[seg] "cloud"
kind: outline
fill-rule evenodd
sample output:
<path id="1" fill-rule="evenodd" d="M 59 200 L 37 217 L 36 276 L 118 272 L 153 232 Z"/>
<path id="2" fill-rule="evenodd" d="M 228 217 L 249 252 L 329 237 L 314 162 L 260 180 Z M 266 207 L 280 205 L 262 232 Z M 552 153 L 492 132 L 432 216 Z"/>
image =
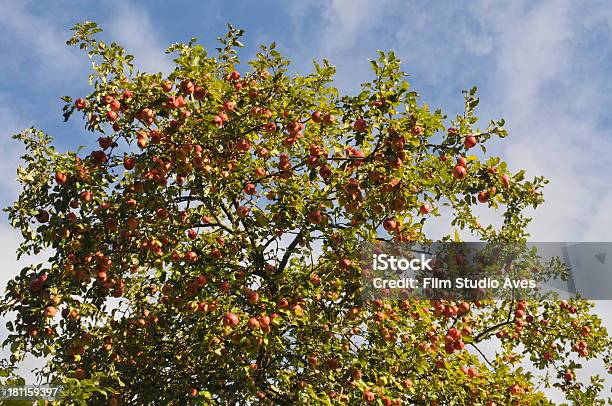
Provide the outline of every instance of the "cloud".
<path id="1" fill-rule="evenodd" d="M 125 47 L 127 51 L 135 56 L 135 64 L 140 70 L 150 72 L 162 72 L 169 73 L 172 66 L 171 57 L 165 54 L 164 51 L 169 44 L 163 43 L 160 37 L 161 26 L 153 24 L 148 13 L 143 7 L 130 2 L 115 2 L 112 7 L 113 11 L 110 18 L 104 23 L 103 27 L 113 40 Z"/>
<path id="2" fill-rule="evenodd" d="M 38 73 L 42 75 L 75 69 L 76 56 L 64 45 L 67 38 L 67 31 L 65 27 L 50 19 L 45 16 L 38 15 L 30 10 L 28 2 L 13 0 L 0 1 L 0 30 L 3 34 L 1 41 L 3 53 L 0 67 L 8 71 L 20 71 L 25 70 Z M 45 61 L 43 70 L 41 64 L 33 64 L 34 59 L 40 59 Z"/>

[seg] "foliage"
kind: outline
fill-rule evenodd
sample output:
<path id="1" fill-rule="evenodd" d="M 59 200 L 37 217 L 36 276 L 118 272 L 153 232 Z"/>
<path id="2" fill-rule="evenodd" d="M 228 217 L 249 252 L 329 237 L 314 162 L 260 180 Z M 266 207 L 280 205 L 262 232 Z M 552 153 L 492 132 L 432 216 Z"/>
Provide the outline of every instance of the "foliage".
<path id="1" fill-rule="evenodd" d="M 541 392 L 543 385 L 558 385 L 577 404 L 595 404 L 603 381 L 581 382 L 566 374 L 580 368 L 579 360 L 603 357 L 611 343 L 598 317 L 589 313 L 591 304 L 583 300 L 564 302 L 484 301 L 474 303 L 439 301 L 361 301 L 359 256 L 361 244 L 378 240 L 427 241 L 422 227 L 447 205 L 452 211 L 452 226 L 469 230 L 485 241 L 525 241 L 528 219 L 522 212 L 541 203 L 544 177 L 526 180 L 524 170 L 512 175 L 504 161 L 487 155 L 485 143 L 508 135 L 501 119 L 478 129 L 476 88 L 465 92 L 465 113 L 449 121 L 440 110 L 432 111 L 410 87 L 393 52 L 381 53 L 372 63 L 374 78 L 355 96 L 345 96 L 332 86 L 334 67 L 324 60 L 307 76 L 289 75 L 288 64 L 272 44 L 263 48 L 240 74 L 237 50 L 242 31 L 231 27 L 213 57 L 195 41 L 170 46 L 177 67 L 167 76 L 133 71 L 132 58 L 118 45 L 96 40 L 99 28 L 91 22 L 76 25 L 70 44 L 85 50 L 92 61 L 91 95 L 74 100 L 65 96 L 64 118 L 82 114 L 86 129 L 99 136 L 98 144 L 62 154 L 54 149 L 51 137 L 33 128 L 16 135 L 28 148 L 17 177 L 24 190 L 8 211 L 12 225 L 24 235 L 18 254 L 49 253 L 48 262 L 25 267 L 8 285 L 1 313 L 16 312 L 16 321 L 8 323 L 13 365 L 27 354 L 49 358 L 42 378 L 67 387 L 62 404 L 353 404 L 550 404 Z M 505 213 L 502 228 L 480 225 L 472 209 L 480 203 Z M 482 343 L 500 346 L 495 359 L 477 358 Z M 549 373 L 544 383 L 523 367 L 522 360 Z"/>

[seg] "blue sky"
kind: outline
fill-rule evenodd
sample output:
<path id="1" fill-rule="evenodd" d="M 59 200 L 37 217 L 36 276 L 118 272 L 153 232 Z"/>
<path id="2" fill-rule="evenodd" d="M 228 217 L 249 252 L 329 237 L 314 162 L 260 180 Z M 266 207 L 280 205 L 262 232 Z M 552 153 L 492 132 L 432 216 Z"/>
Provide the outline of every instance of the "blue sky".
<path id="1" fill-rule="evenodd" d="M 276 41 L 281 51 L 294 62 L 293 68 L 300 73 L 308 70 L 312 59 L 328 58 L 338 68 L 337 85 L 346 92 L 356 91 L 360 83 L 370 78 L 368 58 L 374 58 L 376 49 L 394 50 L 411 76 L 411 83 L 429 104 L 454 114 L 462 108 L 461 90 L 476 85 L 480 88 L 481 104 L 479 111 L 483 119 L 505 117 L 511 137 L 492 148 L 517 168 L 526 168 L 531 175 L 543 174 L 552 181 L 545 191 L 547 202 L 538 212 L 530 229 L 535 241 L 609 241 L 612 228 L 612 169 L 609 156 L 612 152 L 611 108 L 612 86 L 612 3 L 605 1 L 506 1 L 439 2 L 386 0 L 274 1 L 84 1 L 52 0 L 44 1 L 0 0 L 0 146 L 2 150 L 0 188 L 0 203 L 5 207 L 19 193 L 13 179 L 20 151 L 9 135 L 32 124 L 55 136 L 62 150 L 94 141 L 83 129 L 78 121 L 62 123 L 60 95 L 80 96 L 86 91 L 87 57 L 63 44 L 70 35 L 69 29 L 76 21 L 95 20 L 105 29 L 104 38 L 122 43 L 136 57 L 137 65 L 145 70 L 170 70 L 170 59 L 162 52 L 169 44 L 196 36 L 209 49 L 215 46 L 215 38 L 224 33 L 227 21 L 247 30 L 243 61 L 253 54 L 258 44 Z M 9 265 L 0 278 L 1 285 L 18 269 L 13 252 L 18 240 L 3 216 L 0 222 L 0 260 Z M 484 221 L 495 221 L 496 214 L 482 211 Z"/>

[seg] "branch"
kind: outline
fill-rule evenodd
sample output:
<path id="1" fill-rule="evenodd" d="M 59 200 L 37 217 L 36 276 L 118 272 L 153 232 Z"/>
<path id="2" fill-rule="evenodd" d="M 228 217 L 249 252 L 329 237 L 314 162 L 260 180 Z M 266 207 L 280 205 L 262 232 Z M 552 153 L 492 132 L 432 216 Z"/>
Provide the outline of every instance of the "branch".
<path id="1" fill-rule="evenodd" d="M 287 264 L 295 248 L 300 241 L 306 231 L 303 227 L 286 249 L 280 264 L 277 271 L 278 273 L 282 273 L 286 267 Z"/>

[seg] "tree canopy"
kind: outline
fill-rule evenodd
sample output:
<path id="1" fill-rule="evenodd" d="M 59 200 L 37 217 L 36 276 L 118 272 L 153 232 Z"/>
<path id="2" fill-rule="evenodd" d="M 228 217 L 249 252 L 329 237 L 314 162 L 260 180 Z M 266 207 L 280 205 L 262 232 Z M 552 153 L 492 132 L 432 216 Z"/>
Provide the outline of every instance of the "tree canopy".
<path id="1" fill-rule="evenodd" d="M 49 135 L 32 127 L 15 136 L 28 148 L 17 176 L 23 189 L 17 201 L 7 209 L 11 223 L 24 237 L 18 255 L 48 254 L 48 261 L 26 267 L 8 284 L 0 312 L 17 316 L 8 325 L 12 365 L 28 354 L 49 359 L 40 376 L 65 387 L 63 404 L 364 404 L 485 405 L 550 404 L 542 391 L 547 384 L 559 387 L 574 404 L 596 404 L 604 383 L 599 376 L 583 383 L 575 376 L 581 361 L 596 358 L 608 363 L 610 340 L 588 301 L 456 301 L 362 300 L 360 246 L 372 241 L 427 242 L 423 226 L 448 206 L 453 230 L 466 229 L 484 241 L 526 241 L 528 219 L 523 212 L 543 202 L 544 177 L 527 178 L 524 170 L 512 174 L 504 161 L 487 153 L 485 143 L 508 136 L 501 118 L 478 127 L 476 88 L 464 92 L 465 112 L 450 120 L 441 110 L 432 110 L 409 85 L 394 52 L 381 52 L 371 63 L 374 78 L 356 95 L 342 95 L 333 85 L 334 67 L 324 59 L 307 75 L 294 75 L 274 44 L 264 46 L 245 67 L 237 59 L 242 31 L 231 26 L 213 56 L 194 40 L 170 46 L 167 51 L 175 56 L 175 69 L 167 75 L 134 71 L 131 57 L 117 44 L 95 39 L 100 30 L 93 22 L 78 23 L 68 44 L 82 48 L 92 61 L 91 94 L 75 99 L 65 96 L 64 118 L 82 118 L 93 139 L 87 146 L 59 153 Z M 483 204 L 504 214 L 501 228 L 480 224 L 473 208 Z M 494 357 L 479 356 L 483 344 L 497 349 Z M 445 241 L 459 238 L 451 231 Z"/>

